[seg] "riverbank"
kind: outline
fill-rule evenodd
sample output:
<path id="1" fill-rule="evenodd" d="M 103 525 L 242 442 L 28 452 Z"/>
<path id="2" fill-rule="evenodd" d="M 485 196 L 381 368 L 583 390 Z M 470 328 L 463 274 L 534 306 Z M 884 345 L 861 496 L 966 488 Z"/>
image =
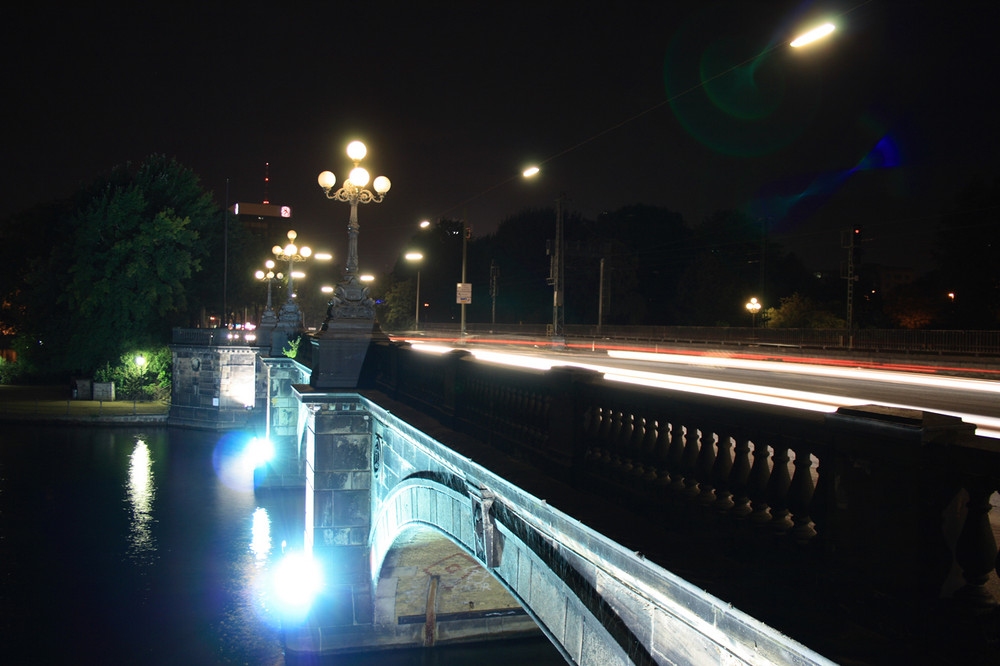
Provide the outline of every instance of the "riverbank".
<path id="1" fill-rule="evenodd" d="M 166 424 L 169 408 L 169 401 L 165 400 L 143 402 L 122 400 L 108 401 L 86 400 L 73 400 L 69 389 L 63 386 L 5 386 L 0 386 L 0 421 L 13 422 L 79 425 L 94 424 L 111 425 Z"/>

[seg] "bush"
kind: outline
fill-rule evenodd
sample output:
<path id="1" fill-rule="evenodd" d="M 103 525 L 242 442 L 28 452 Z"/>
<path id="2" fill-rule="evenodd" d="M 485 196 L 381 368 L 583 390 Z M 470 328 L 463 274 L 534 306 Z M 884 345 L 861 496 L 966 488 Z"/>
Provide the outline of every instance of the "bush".
<path id="1" fill-rule="evenodd" d="M 136 350 L 122 355 L 117 364 L 113 366 L 109 363 L 95 372 L 94 380 L 98 382 L 115 382 L 117 397 L 127 400 L 145 400 L 164 399 L 170 395 L 171 384 L 172 355 L 168 347 L 162 347 L 152 351 Z"/>
<path id="2" fill-rule="evenodd" d="M 7 385 L 16 383 L 19 379 L 22 373 L 23 367 L 16 362 L 11 362 L 0 356 L 0 385 Z"/>

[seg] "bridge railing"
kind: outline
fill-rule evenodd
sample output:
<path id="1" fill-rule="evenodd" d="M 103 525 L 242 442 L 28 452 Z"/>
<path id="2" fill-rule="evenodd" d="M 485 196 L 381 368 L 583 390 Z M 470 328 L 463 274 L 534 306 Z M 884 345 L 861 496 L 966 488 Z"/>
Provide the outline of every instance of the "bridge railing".
<path id="1" fill-rule="evenodd" d="M 612 340 L 671 343 L 705 343 L 729 345 L 763 344 L 818 349 L 933 354 L 1000 355 L 1000 330 L 920 330 L 898 329 L 835 329 L 681 326 L 625 326 L 567 325 L 564 332 L 567 339 L 592 340 Z M 534 336 L 545 336 L 550 334 L 545 324 L 476 324 L 467 324 L 468 334 L 500 334 Z M 427 328 L 424 333 L 440 332 L 458 335 L 458 326 L 436 325 Z"/>
<path id="2" fill-rule="evenodd" d="M 780 551 L 804 567 L 809 575 L 852 587 L 867 586 L 912 604 L 935 604 L 945 596 L 974 605 L 994 602 L 986 584 L 1000 564 L 989 520 L 991 494 L 1000 490 L 1000 441 L 976 436 L 973 426 L 953 417 L 924 412 L 863 407 L 828 414 L 612 382 L 584 369 L 558 368 L 547 372 L 510 368 L 479 362 L 463 351 L 437 356 L 401 346 L 381 348 L 379 388 L 395 398 L 415 404 L 454 429 L 465 432 L 558 479 L 632 509 L 671 519 L 674 524 L 742 536 L 744 547 Z"/>

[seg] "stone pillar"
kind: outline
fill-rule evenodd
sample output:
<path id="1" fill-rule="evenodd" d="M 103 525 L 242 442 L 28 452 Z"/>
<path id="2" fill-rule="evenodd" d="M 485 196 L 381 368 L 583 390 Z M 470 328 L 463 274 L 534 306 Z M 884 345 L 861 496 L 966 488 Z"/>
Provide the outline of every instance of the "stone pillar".
<path id="1" fill-rule="evenodd" d="M 305 543 L 322 567 L 326 583 L 322 595 L 315 603 L 311 618 L 307 651 L 368 644 L 372 639 L 374 613 L 370 575 L 368 537 L 371 529 L 372 441 L 372 420 L 357 394 L 320 393 L 308 386 L 300 385 L 293 388 L 308 411 L 306 468 L 305 475 L 306 508 Z"/>
<path id="2" fill-rule="evenodd" d="M 369 346 L 373 339 L 384 339 L 384 335 L 375 325 L 374 318 L 353 318 L 328 321 L 324 329 L 311 337 L 313 374 L 310 383 L 315 389 L 352 389 L 357 387 Z"/>
<path id="3" fill-rule="evenodd" d="M 222 346 L 187 344 L 170 345 L 173 353 L 173 375 L 171 405 L 168 424 L 172 425 L 219 429 L 252 429 L 263 426 L 263 421 L 256 416 L 266 411 L 266 394 L 261 394 L 264 384 L 258 381 L 258 348 L 242 346 Z"/>
<path id="4" fill-rule="evenodd" d="M 974 435 L 975 426 L 955 417 L 933 413 L 868 405 L 841 409 L 827 417 L 832 439 L 832 459 L 820 462 L 833 476 L 832 493 L 824 536 L 849 584 L 857 584 L 856 575 L 864 575 L 872 585 L 912 601 L 937 599 L 954 560 L 945 538 L 943 512 L 959 489 L 942 454 Z"/>
<path id="5" fill-rule="evenodd" d="M 300 413 L 303 408 L 292 387 L 308 381 L 309 370 L 290 358 L 282 356 L 262 359 L 262 364 L 266 366 L 269 379 L 266 392 L 267 425 L 266 434 L 274 448 L 275 454 L 260 482 L 263 487 L 302 487 L 304 483 L 304 468 L 305 452 L 302 446 L 302 430 Z"/>

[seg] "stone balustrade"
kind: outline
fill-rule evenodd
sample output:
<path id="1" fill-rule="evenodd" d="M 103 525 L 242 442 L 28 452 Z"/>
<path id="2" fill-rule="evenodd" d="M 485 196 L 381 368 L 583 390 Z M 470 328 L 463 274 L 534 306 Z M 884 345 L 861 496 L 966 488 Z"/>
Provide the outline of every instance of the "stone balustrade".
<path id="1" fill-rule="evenodd" d="M 823 580 L 825 590 L 850 590 L 897 604 L 900 623 L 910 610 L 995 608 L 996 573 L 1000 566 L 989 518 L 991 496 L 1000 489 L 1000 441 L 976 436 L 974 426 L 941 414 L 867 406 L 822 413 L 611 382 L 592 372 L 564 367 L 542 372 L 480 363 L 463 351 L 438 356 L 414 351 L 405 346 L 380 346 L 378 388 L 393 398 L 412 404 L 454 430 L 466 433 L 562 481 L 699 538 L 725 539 L 761 559 L 780 559 L 790 570 L 786 583 L 794 584 L 795 576 Z"/>

